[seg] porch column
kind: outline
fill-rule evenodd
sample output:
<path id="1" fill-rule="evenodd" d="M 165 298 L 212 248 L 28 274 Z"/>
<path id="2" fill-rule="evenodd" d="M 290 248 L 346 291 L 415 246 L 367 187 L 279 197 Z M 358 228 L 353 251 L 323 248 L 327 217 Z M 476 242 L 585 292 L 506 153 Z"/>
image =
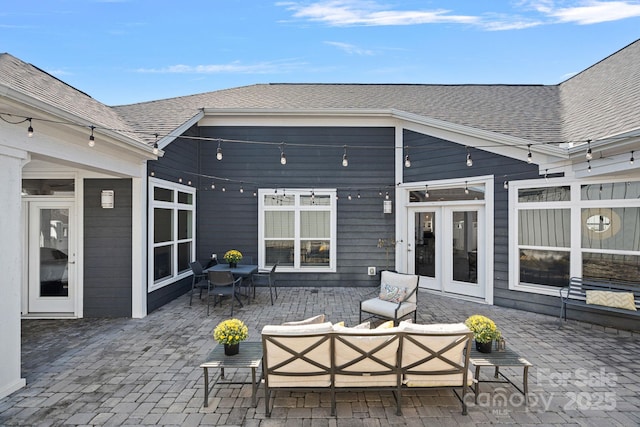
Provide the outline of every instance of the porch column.
<path id="1" fill-rule="evenodd" d="M 2 274 L 0 281 L 0 342 L 0 399 L 27 385 L 25 379 L 21 377 L 21 301 L 23 244 L 20 224 L 22 223 L 21 210 L 21 173 L 23 164 L 28 158 L 27 152 L 0 145 L 0 198 L 3 202 L 2 213 L 0 217 L 0 270 Z"/>

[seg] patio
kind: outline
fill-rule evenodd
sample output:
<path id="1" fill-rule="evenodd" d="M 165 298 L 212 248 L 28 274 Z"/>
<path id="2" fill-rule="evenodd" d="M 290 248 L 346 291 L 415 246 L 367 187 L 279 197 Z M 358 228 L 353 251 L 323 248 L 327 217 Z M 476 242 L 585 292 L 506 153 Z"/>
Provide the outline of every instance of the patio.
<path id="1" fill-rule="evenodd" d="M 640 425 L 640 371 L 637 358 L 640 353 L 640 333 L 612 330 L 570 320 L 559 329 L 558 318 L 446 298 L 420 291 L 419 323 L 461 322 L 476 312 L 491 317 L 503 331 L 508 347 L 516 349 L 534 365 L 529 374 L 529 405 L 525 406 L 521 394 L 510 386 L 483 384 L 477 405 L 469 398 L 469 415 L 461 416 L 459 403 L 450 390 L 404 394 L 403 417 L 395 416 L 393 396 L 382 393 L 340 393 L 336 419 L 329 415 L 328 396 L 323 393 L 278 393 L 272 417 L 265 418 L 262 388 L 258 393 L 258 407 L 251 407 L 251 385 L 219 386 L 211 392 L 208 408 L 203 407 L 203 373 L 199 365 L 214 344 L 212 332 L 218 322 L 229 316 L 227 301 L 206 317 L 206 303 L 197 301 L 189 308 L 187 294 L 141 319 L 22 320 L 22 367 L 28 386 L 0 401 L 0 425 L 178 425 L 283 426 L 491 425 L 504 424 L 561 426 L 574 425 L 623 426 Z M 260 287 L 256 300 L 233 313 L 250 327 L 250 341 L 259 341 L 262 326 L 325 313 L 330 321 L 355 325 L 358 320 L 358 301 L 376 291 L 370 288 L 283 288 L 274 305 L 270 304 L 268 290 Z M 518 383 L 522 370 L 503 369 Z M 235 379 L 248 376 L 248 369 L 236 373 Z M 489 380 L 493 370 L 487 369 L 482 377 Z"/>

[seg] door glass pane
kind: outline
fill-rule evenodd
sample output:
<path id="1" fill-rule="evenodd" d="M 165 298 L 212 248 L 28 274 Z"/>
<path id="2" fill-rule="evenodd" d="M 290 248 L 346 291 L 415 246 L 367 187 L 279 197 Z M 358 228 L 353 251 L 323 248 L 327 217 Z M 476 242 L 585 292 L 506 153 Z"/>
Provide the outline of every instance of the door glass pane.
<path id="1" fill-rule="evenodd" d="M 473 283 L 477 283 L 477 211 L 463 211 L 459 212 L 453 212 L 452 219 L 452 256 L 453 280 Z"/>
<path id="2" fill-rule="evenodd" d="M 40 257 L 40 296 L 47 297 L 65 297 L 69 296 L 68 282 L 68 239 L 69 209 L 40 209 L 40 231 L 39 235 Z"/>
<path id="3" fill-rule="evenodd" d="M 74 195 L 74 179 L 22 179 L 22 191 L 23 195 Z"/>
<path id="4" fill-rule="evenodd" d="M 415 256 L 415 274 L 435 278 L 435 246 L 436 242 L 435 217 L 435 212 L 420 212 L 415 214 L 415 242 L 416 247 Z"/>

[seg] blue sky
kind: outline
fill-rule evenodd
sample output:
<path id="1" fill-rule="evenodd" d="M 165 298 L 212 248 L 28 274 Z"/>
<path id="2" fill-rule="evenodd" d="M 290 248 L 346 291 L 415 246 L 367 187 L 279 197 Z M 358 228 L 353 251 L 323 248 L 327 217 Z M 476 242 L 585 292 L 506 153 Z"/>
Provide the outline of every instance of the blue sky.
<path id="1" fill-rule="evenodd" d="M 37 0 L 29 2 L 6 1 L 0 12 L 0 52 L 7 52 L 46 71 L 107 105 L 118 105 L 185 95 L 259 83 L 417 83 L 442 84 L 556 84 L 640 38 L 640 1 L 553 0 L 472 1 L 350 0 L 309 1 L 228 0 Z"/>

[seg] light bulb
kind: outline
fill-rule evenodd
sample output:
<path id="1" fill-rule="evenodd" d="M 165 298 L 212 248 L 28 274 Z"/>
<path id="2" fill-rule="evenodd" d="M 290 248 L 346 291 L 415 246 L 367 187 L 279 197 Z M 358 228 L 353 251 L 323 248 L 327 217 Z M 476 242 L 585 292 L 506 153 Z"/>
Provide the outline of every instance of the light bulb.
<path id="1" fill-rule="evenodd" d="M 407 156 L 406 154 L 405 159 L 404 165 L 406 168 L 410 168 L 411 166 L 411 162 L 408 154 Z"/>
<path id="2" fill-rule="evenodd" d="M 218 161 L 222 160 L 223 156 L 222 150 L 220 146 L 217 149 L 216 158 Z"/>
<path id="3" fill-rule="evenodd" d="M 32 119 L 30 118 L 27 120 L 29 121 L 28 132 L 28 136 L 30 139 L 33 135 L 34 130 L 31 123 Z"/>
<path id="4" fill-rule="evenodd" d="M 467 155 L 466 161 L 466 165 L 469 167 L 471 167 L 473 165 L 473 161 L 469 152 Z"/>
<path id="5" fill-rule="evenodd" d="M 282 152 L 281 155 L 280 159 L 280 163 L 283 165 L 286 165 L 287 161 L 286 156 L 284 152 Z"/>
<path id="6" fill-rule="evenodd" d="M 343 154 L 342 162 L 342 166 L 345 167 L 347 167 L 349 163 L 348 160 L 346 152 L 345 154 Z"/>

